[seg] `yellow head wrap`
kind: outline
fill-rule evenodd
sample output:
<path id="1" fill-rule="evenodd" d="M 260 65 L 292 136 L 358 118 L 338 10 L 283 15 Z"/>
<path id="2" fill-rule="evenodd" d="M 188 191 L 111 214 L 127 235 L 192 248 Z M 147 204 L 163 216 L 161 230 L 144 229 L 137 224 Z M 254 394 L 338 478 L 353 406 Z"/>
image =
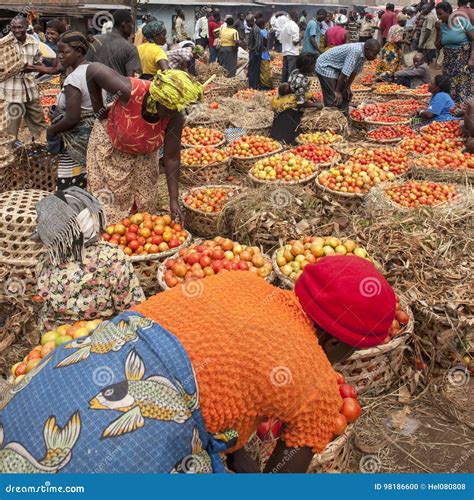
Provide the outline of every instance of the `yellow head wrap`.
<path id="1" fill-rule="evenodd" d="M 150 86 L 150 96 L 147 103 L 147 111 L 153 113 L 157 113 L 157 103 L 171 110 L 176 110 L 180 112 L 185 108 L 191 104 L 201 100 L 203 96 L 203 88 L 201 84 L 193 80 L 185 71 L 169 69 L 165 71 L 159 70 L 153 80 Z"/>

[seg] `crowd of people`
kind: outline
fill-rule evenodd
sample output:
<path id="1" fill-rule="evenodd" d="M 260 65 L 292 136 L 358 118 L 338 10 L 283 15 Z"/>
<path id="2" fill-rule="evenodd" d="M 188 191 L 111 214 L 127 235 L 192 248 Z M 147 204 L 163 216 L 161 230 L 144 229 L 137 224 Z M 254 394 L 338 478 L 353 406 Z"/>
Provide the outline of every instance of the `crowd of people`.
<path id="1" fill-rule="evenodd" d="M 271 136 L 286 143 L 294 143 L 303 111 L 317 112 L 324 106 L 348 112 L 352 96 L 351 86 L 366 62 L 377 60 L 377 79 L 414 87 L 427 82 L 432 96 L 428 107 L 418 113 L 424 120 L 465 118 L 468 151 L 474 148 L 472 84 L 474 71 L 472 10 L 461 0 L 457 12 L 447 3 L 425 3 L 397 14 L 392 3 L 376 16 L 340 9 L 334 14 L 320 8 L 311 19 L 306 11 L 277 12 L 267 21 L 261 11 L 222 18 L 218 9 L 207 9 L 197 19 L 193 35 L 187 33 L 184 12 L 178 8 L 170 43 L 164 21 L 147 16 L 141 29 L 134 33 L 134 21 L 128 9 L 116 10 L 112 25 L 99 35 L 71 30 L 59 20 L 49 21 L 45 37 L 39 27 L 30 32 L 27 20 L 19 15 L 12 20 L 10 38 L 25 61 L 24 71 L 0 84 L 1 95 L 9 106 L 22 105 L 23 113 L 16 117 L 10 112 L 9 132 L 17 138 L 22 115 L 32 135 L 38 136 L 45 127 L 36 80 L 38 75 L 60 74 L 62 88 L 47 131 L 48 147 L 59 155 L 57 191 L 37 204 L 37 229 L 32 237 L 47 249 L 38 268 L 38 291 L 43 304 L 40 320 L 43 331 L 71 319 L 107 319 L 91 337 L 77 339 L 58 350 L 21 381 L 0 405 L 1 472 L 89 472 L 101 456 L 109 456 L 102 472 L 186 472 L 186 459 L 194 456 L 194 472 L 255 472 L 259 471 L 243 447 L 263 418 L 282 420 L 283 434 L 265 470 L 284 472 L 305 472 L 314 452 L 321 452 L 332 438 L 341 403 L 337 381 L 330 364 L 355 351 L 384 343 L 396 313 L 395 291 L 370 261 L 353 256 L 331 256 L 305 268 L 293 291 L 280 290 L 249 272 L 222 273 L 208 278 L 200 296 L 182 293 L 179 287 L 146 300 L 132 265 L 120 248 L 99 240 L 107 219 L 112 224 L 138 212 L 157 213 L 159 163 L 164 167 L 169 197 L 169 220 L 182 221 L 178 194 L 181 141 L 185 110 L 203 98 L 203 86 L 194 79 L 195 62 L 209 52 L 209 61 L 223 65 L 231 78 L 237 74 L 239 51 L 247 53 L 246 70 L 250 89 L 271 89 L 271 51 L 282 52 L 282 81 L 272 105 L 275 115 Z M 93 381 L 97 370 L 105 368 L 121 379 L 99 389 Z M 293 383 L 283 386 L 272 382 L 271 372 L 281 366 L 290 371 Z M 432 78 L 429 66 L 443 48 L 443 74 Z M 324 103 L 318 102 L 309 90 L 312 75 L 320 80 Z M 378 294 L 360 294 L 360 283 L 369 281 L 378 283 Z M 48 450 L 42 463 L 34 458 L 42 433 Z M 40 43 L 45 43 L 54 56 L 45 58 Z M 104 206 L 97 200 L 104 191 L 111 195 Z M 400 66 L 409 52 L 413 52 L 412 63 Z M 228 453 L 226 465 L 219 454 Z"/>

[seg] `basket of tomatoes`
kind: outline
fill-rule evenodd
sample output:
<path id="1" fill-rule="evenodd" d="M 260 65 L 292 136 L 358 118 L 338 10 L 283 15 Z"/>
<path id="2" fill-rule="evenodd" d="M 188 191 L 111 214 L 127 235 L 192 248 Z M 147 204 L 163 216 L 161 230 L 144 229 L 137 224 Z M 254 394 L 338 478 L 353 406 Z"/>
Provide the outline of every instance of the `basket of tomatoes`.
<path id="1" fill-rule="evenodd" d="M 227 152 L 231 157 L 231 164 L 232 168 L 239 172 L 247 174 L 256 161 L 276 153 L 279 153 L 282 149 L 281 144 L 277 141 L 261 135 L 244 135 L 230 144 L 227 148 Z"/>
<path id="2" fill-rule="evenodd" d="M 224 133 L 216 129 L 199 126 L 197 127 L 184 127 L 182 135 L 182 146 L 186 148 L 194 148 L 200 146 L 211 146 L 217 148 L 225 144 L 225 137 Z"/>
<path id="3" fill-rule="evenodd" d="M 183 291 L 190 294 L 203 284 L 195 282 L 212 275 L 231 271 L 252 272 L 263 279 L 272 282 L 274 278 L 271 259 L 256 246 L 251 247 L 220 236 L 217 236 L 210 240 L 197 241 L 191 245 L 180 250 L 177 256 L 169 258 L 158 267 L 157 278 L 161 289 L 166 290 L 179 285 L 183 285 Z"/>
<path id="4" fill-rule="evenodd" d="M 197 146 L 183 151 L 182 150 L 181 157 L 180 182 L 186 185 L 198 185 L 217 184 L 225 181 L 228 176 L 230 159 L 229 155 L 225 150 L 210 146 Z"/>
<path id="5" fill-rule="evenodd" d="M 291 152 L 287 151 L 281 153 L 266 157 L 257 161 L 248 173 L 249 177 L 254 184 L 262 184 L 267 185 L 272 184 L 277 185 L 303 185 L 313 181 L 317 174 L 317 168 L 315 164 L 308 160 Z"/>
<path id="6" fill-rule="evenodd" d="M 155 293 L 157 288 L 156 274 L 159 262 L 175 254 L 190 243 L 192 239 L 192 235 L 179 224 L 173 222 L 171 216 L 167 214 L 159 215 L 153 215 L 146 212 L 133 214 L 116 224 L 108 225 L 102 235 L 103 239 L 113 244 L 118 244 L 131 260 L 145 294 Z"/>
<path id="7" fill-rule="evenodd" d="M 204 186 L 191 188 L 182 194 L 181 199 L 185 212 L 186 227 L 190 229 L 194 235 L 206 238 L 211 237 L 216 234 L 225 234 L 226 232 L 220 217 L 225 204 L 242 192 L 243 188 L 232 185 L 208 185 Z"/>
<path id="8" fill-rule="evenodd" d="M 382 144 L 395 144 L 399 142 L 404 138 L 408 137 L 412 138 L 416 136 L 413 130 L 409 127 L 405 125 L 393 125 L 389 126 L 385 126 L 377 127 L 367 132 L 367 139 L 375 143 Z"/>
<path id="9" fill-rule="evenodd" d="M 328 145 L 322 144 L 314 144 L 309 143 L 305 144 L 302 144 L 288 151 L 304 158 L 310 161 L 319 168 L 317 169 L 331 166 L 341 161 L 341 156 L 333 148 Z"/>
<path id="10" fill-rule="evenodd" d="M 474 179 L 474 154 L 462 151 L 459 149 L 452 151 L 441 151 L 422 156 L 414 159 L 411 171 L 414 177 L 421 178 L 426 180 L 443 181 L 452 181 L 461 182 Z"/>
<path id="11" fill-rule="evenodd" d="M 414 319 L 411 309 L 406 301 L 398 296 L 396 304 L 396 314 L 385 341 L 381 345 L 356 351 L 348 358 L 334 365 L 334 368 L 343 374 L 349 384 L 355 386 L 359 394 L 369 392 L 373 394 L 378 394 L 387 390 L 396 382 L 403 362 L 404 352 L 407 348 L 407 343 L 414 330 Z"/>

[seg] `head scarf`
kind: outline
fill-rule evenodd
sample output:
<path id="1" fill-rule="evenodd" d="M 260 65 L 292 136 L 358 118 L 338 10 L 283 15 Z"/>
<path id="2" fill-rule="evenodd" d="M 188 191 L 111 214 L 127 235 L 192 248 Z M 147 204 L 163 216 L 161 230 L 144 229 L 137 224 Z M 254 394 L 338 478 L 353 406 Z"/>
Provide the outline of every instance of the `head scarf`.
<path id="1" fill-rule="evenodd" d="M 40 200 L 36 205 L 37 215 L 37 228 L 31 238 L 36 241 L 40 241 L 47 247 L 50 260 L 53 265 L 58 265 L 68 260 L 71 256 L 76 260 L 82 261 L 85 247 L 97 241 L 97 235 L 106 224 L 105 218 L 102 207 L 98 200 L 88 193 L 80 188 L 74 186 L 62 191 L 58 191 Z"/>
<path id="2" fill-rule="evenodd" d="M 397 21 L 406 21 L 408 20 L 408 16 L 402 13 L 399 13 L 397 17 Z"/>
<path id="3" fill-rule="evenodd" d="M 388 33 L 387 40 L 387 42 L 392 43 L 398 43 L 402 41 L 403 39 L 405 28 L 397 24 L 391 27 Z"/>
<path id="4" fill-rule="evenodd" d="M 71 46 L 75 48 L 82 48 L 84 51 L 84 53 L 87 53 L 90 47 L 90 44 L 85 36 L 81 32 L 75 31 L 69 31 L 61 35 L 60 42 Z"/>
<path id="5" fill-rule="evenodd" d="M 147 103 L 147 111 L 153 114 L 157 112 L 157 105 L 160 104 L 168 109 L 180 112 L 191 104 L 201 100 L 203 96 L 203 88 L 201 84 L 193 80 L 188 73 L 178 70 L 169 69 L 165 71 L 159 70 L 153 80 L 150 86 L 150 96 Z"/>
<path id="6" fill-rule="evenodd" d="M 165 26 L 164 22 L 160 21 L 154 21 L 146 24 L 142 29 L 142 33 L 144 37 L 148 40 L 153 41 L 155 37 L 156 36 L 160 34 L 164 31 L 165 31 Z"/>
<path id="7" fill-rule="evenodd" d="M 192 49 L 192 51 L 193 55 L 197 55 L 200 58 L 202 58 L 204 54 L 204 49 L 202 46 L 198 45 L 194 45 L 194 46 Z"/>

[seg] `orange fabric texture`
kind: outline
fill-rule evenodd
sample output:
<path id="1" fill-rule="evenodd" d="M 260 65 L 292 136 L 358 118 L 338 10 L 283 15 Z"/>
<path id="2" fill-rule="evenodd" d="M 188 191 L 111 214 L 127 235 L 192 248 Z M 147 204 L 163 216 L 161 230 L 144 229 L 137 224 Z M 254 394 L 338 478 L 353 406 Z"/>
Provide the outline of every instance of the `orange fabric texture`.
<path id="1" fill-rule="evenodd" d="M 124 105 L 118 98 L 114 103 L 108 114 L 108 118 L 107 131 L 114 148 L 125 153 L 138 154 L 146 154 L 158 151 L 163 144 L 164 140 L 164 134 L 170 119 L 161 119 L 156 123 L 152 124 L 144 120 L 142 116 L 142 109 L 144 96 L 149 90 L 151 82 L 134 78 L 130 78 L 132 86 L 131 96 L 128 102 Z"/>
<path id="2" fill-rule="evenodd" d="M 276 418 L 286 423 L 281 437 L 288 446 L 310 446 L 314 452 L 321 452 L 331 439 L 336 417 L 342 404 L 333 369 L 318 342 L 313 325 L 302 310 L 294 293 L 274 287 L 250 272 L 230 272 L 208 277 L 204 281 L 190 283 L 156 295 L 133 309 L 152 319 L 177 336 L 192 361 L 199 386 L 201 408 L 208 431 L 214 433 L 233 428 L 240 434 L 236 448 L 242 447 L 264 418 Z"/>

